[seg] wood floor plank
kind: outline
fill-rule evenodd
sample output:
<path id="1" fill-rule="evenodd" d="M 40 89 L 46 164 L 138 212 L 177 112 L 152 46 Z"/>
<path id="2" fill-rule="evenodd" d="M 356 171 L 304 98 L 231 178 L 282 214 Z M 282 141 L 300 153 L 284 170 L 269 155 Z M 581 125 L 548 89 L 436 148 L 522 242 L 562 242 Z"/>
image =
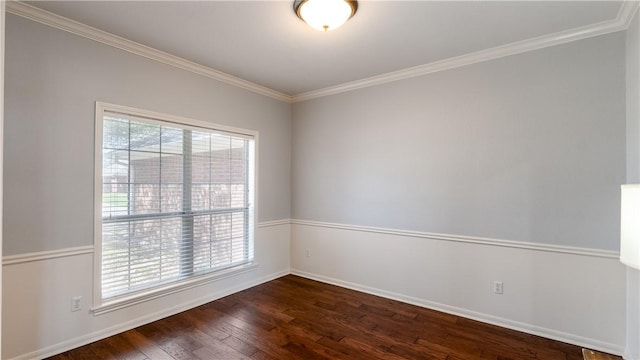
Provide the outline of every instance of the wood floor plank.
<path id="1" fill-rule="evenodd" d="M 255 352 L 259 351 L 258 348 L 234 336 L 230 336 L 225 339 L 222 342 L 229 346 L 238 352 L 250 358 Z"/>
<path id="2" fill-rule="evenodd" d="M 393 360 L 410 359 L 443 360 L 582 360 L 582 355 L 579 347 L 424 308 L 291 275 L 288 275 L 161 320 L 50 358 L 54 360 L 213 360 L 217 359 L 262 360 L 319 360 L 332 359 Z"/>
<path id="3" fill-rule="evenodd" d="M 134 347 L 140 351 L 149 358 L 155 360 L 176 360 L 160 348 L 157 344 L 150 340 L 135 329 L 126 332 L 122 334 L 124 338 L 128 340 Z"/>
<path id="4" fill-rule="evenodd" d="M 279 359 L 261 351 L 258 351 L 250 357 L 253 360 L 277 360 Z"/>
<path id="5" fill-rule="evenodd" d="M 445 352 L 438 352 L 428 348 L 424 347 L 413 346 L 406 344 L 408 345 L 394 345 L 389 348 L 388 352 L 393 354 L 399 356 L 404 359 L 413 359 L 436 360 L 447 360 L 449 355 Z"/>
<path id="6" fill-rule="evenodd" d="M 231 359 L 240 360 L 249 360 L 251 359 L 227 346 L 221 346 L 218 344 L 214 344 L 205 346 L 195 351 L 194 354 L 198 359 L 203 360 L 227 360 Z"/>
<path id="7" fill-rule="evenodd" d="M 394 354 L 390 352 L 388 347 L 382 347 L 378 344 L 373 344 L 363 341 L 359 339 L 354 339 L 349 337 L 345 337 L 339 342 L 345 346 L 345 347 L 353 349 L 352 352 L 352 356 L 358 356 L 359 353 L 363 360 L 373 358 L 377 359 L 394 360 L 401 360 L 405 358 Z"/>
<path id="8" fill-rule="evenodd" d="M 283 347 L 305 359 L 315 359 L 348 360 L 348 357 L 331 347 L 326 346 L 321 341 L 313 342 L 306 339 L 295 336 L 292 336 L 289 343 Z"/>
<path id="9" fill-rule="evenodd" d="M 169 340 L 159 344 L 159 347 L 165 352 L 176 360 L 192 360 L 196 359 L 190 352 L 183 348 L 172 340 Z"/>
<path id="10" fill-rule="evenodd" d="M 106 338 L 105 340 L 101 340 L 91 344 L 88 347 L 94 352 L 96 360 L 116 360 L 117 358 L 115 354 L 119 352 L 119 350 L 113 348 L 109 343 Z"/>
<path id="11" fill-rule="evenodd" d="M 120 360 L 147 360 L 148 358 L 122 336 L 122 333 L 108 338 L 107 337 L 106 341 L 110 346 L 113 350 L 115 357 Z"/>
<path id="12" fill-rule="evenodd" d="M 50 358 L 50 359 L 61 360 L 73 360 L 73 358 L 67 353 L 69 352 L 65 352 L 63 353 L 62 353 Z"/>

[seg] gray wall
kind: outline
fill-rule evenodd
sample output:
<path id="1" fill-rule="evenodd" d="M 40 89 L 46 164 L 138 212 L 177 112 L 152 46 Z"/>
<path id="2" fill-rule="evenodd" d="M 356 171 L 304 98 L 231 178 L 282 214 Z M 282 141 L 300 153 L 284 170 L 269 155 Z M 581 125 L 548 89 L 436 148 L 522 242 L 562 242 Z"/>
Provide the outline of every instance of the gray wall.
<path id="1" fill-rule="evenodd" d="M 625 179 L 625 35 L 621 32 L 401 81 L 293 104 L 292 215 L 297 219 L 504 239 L 511 240 L 617 250 L 619 229 L 619 186 Z"/>
<path id="2" fill-rule="evenodd" d="M 627 90 L 626 97 L 626 117 L 627 135 L 626 142 L 627 146 L 626 150 L 627 160 L 627 179 L 626 183 L 640 183 L 640 24 L 637 12 L 627 31 L 626 52 L 626 86 Z"/>
<path id="3" fill-rule="evenodd" d="M 626 33 L 626 86 L 627 90 L 626 97 L 626 115 L 627 135 L 626 142 L 627 166 L 626 183 L 640 183 L 640 19 L 637 11 Z M 627 289 L 626 317 L 627 321 L 626 332 L 626 347 L 624 355 L 624 359 L 640 359 L 640 271 L 627 267 Z"/>
<path id="4" fill-rule="evenodd" d="M 397 82 L 294 104 L 291 110 L 289 105 L 131 54 L 8 14 L 6 47 L 5 174 L 4 256 L 93 244 L 93 161 L 94 101 L 99 100 L 260 131 L 259 221 L 290 218 L 403 229 L 617 250 L 618 243 L 619 184 L 625 182 L 625 153 L 625 122 L 624 32 L 608 35 Z M 291 143 L 293 147 L 293 173 L 289 178 Z M 290 187 L 293 211 L 289 209 Z"/>
<path id="5" fill-rule="evenodd" d="M 4 256 L 93 244 L 94 124 L 95 101 L 102 101 L 260 131 L 258 221 L 264 221 L 290 218 L 290 105 L 110 47 L 12 15 L 7 13 L 6 46 L 4 176 Z"/>

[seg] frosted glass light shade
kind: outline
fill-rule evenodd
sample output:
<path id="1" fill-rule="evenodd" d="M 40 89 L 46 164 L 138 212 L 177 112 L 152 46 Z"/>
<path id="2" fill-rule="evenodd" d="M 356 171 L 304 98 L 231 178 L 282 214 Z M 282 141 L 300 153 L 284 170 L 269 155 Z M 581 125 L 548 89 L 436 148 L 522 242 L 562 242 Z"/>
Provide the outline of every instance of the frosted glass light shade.
<path id="1" fill-rule="evenodd" d="M 640 269 L 640 184 L 628 184 L 621 186 L 621 238 L 620 261 L 626 265 L 636 269 Z"/>
<path id="2" fill-rule="evenodd" d="M 344 0 L 298 0 L 294 2 L 294 10 L 299 17 L 312 27 L 318 30 L 323 31 L 333 30 L 341 26 L 350 18 L 354 15 L 357 9 L 357 2 Z"/>

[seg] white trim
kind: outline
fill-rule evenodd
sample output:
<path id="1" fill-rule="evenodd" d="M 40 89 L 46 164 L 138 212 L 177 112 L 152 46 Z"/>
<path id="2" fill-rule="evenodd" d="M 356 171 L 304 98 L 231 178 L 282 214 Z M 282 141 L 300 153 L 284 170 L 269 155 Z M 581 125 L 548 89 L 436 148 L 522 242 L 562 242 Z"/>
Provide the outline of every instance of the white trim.
<path id="1" fill-rule="evenodd" d="M 98 259 L 102 259 L 102 212 L 97 210 L 102 206 L 103 197 L 102 199 L 103 184 L 102 181 L 103 152 L 102 148 L 103 140 L 103 126 L 105 107 L 101 102 L 96 101 L 95 108 L 94 131 L 94 201 L 93 203 L 94 207 L 93 211 L 94 215 L 94 232 L 93 236 L 94 252 L 94 256 L 92 290 L 92 302 L 93 306 L 100 305 L 102 298 L 101 286 L 102 282 L 101 275 L 101 271 Z"/>
<path id="2" fill-rule="evenodd" d="M 31 262 L 48 260 L 72 256 L 94 253 L 94 245 L 87 245 L 89 246 L 84 246 L 37 252 L 14 255 L 6 256 L 2 257 L 2 265 L 5 266 L 14 265 Z M 256 228 L 263 228 L 276 226 L 289 225 L 292 223 L 292 219 L 280 219 L 282 220 L 277 220 L 257 223 Z"/>
<path id="3" fill-rule="evenodd" d="M 228 84 L 285 102 L 293 103 L 378 85 L 464 66 L 552 46 L 624 30 L 628 27 L 639 6 L 639 1 L 623 1 L 615 19 L 508 44 L 422 65 L 325 88 L 297 94 L 291 96 L 182 58 L 132 41 L 18 1 L 7 1 L 6 11 L 19 16 L 141 56 Z"/>
<path id="4" fill-rule="evenodd" d="M 293 222 L 292 221 L 291 219 L 280 219 L 282 220 L 267 221 L 258 223 L 257 226 L 259 228 L 264 228 L 268 227 L 285 225 L 289 225 Z"/>
<path id="5" fill-rule="evenodd" d="M 640 7 L 640 1 L 636 0 L 625 0 L 622 4 L 617 17 L 618 20 L 623 22 L 623 29 L 628 29 L 636 13 Z"/>
<path id="6" fill-rule="evenodd" d="M 257 223 L 257 228 L 262 228 L 285 225 L 294 225 L 320 227 L 394 235 L 450 241 L 505 247 L 551 252 L 615 259 L 619 258 L 619 252 L 608 250 L 534 243 L 509 240 L 505 240 L 476 237 L 442 234 L 374 227 L 350 225 L 302 220 L 290 219 L 277 220 Z M 39 261 L 85 254 L 94 252 L 94 246 L 82 246 L 78 247 L 31 253 L 7 256 L 3 257 L 3 266 L 12 265 L 35 261 Z"/>
<path id="7" fill-rule="evenodd" d="M 499 46 L 438 61 L 350 82 L 325 88 L 298 94 L 292 96 L 293 103 L 355 90 L 401 80 L 420 76 L 513 55 L 606 34 L 623 30 L 628 27 L 639 5 L 638 1 L 624 1 L 616 18 L 611 20 L 533 38 Z"/>
<path id="8" fill-rule="evenodd" d="M 258 269 L 259 265 L 255 263 L 248 264 L 239 266 L 225 270 L 212 273 L 187 280 L 169 284 L 168 286 L 161 288 L 156 288 L 140 293 L 136 293 L 124 298 L 113 301 L 106 302 L 99 306 L 92 308 L 91 311 L 95 316 L 100 315 L 142 303 L 199 286 L 215 281 L 227 278 Z"/>
<path id="9" fill-rule="evenodd" d="M 19 1 L 6 1 L 7 12 L 92 40 L 181 69 L 259 94 L 278 100 L 291 103 L 291 96 L 282 93 L 223 72 L 141 44 L 107 32 L 58 15 Z"/>
<path id="10" fill-rule="evenodd" d="M 290 223 L 296 225 L 338 229 L 365 232 L 430 239 L 448 241 L 479 244 L 493 246 L 527 249 L 531 250 L 562 253 L 577 255 L 616 259 L 619 257 L 619 252 L 607 250 L 589 248 L 565 246 L 550 244 L 535 243 L 519 241 L 467 236 L 411 231 L 377 227 L 350 225 L 293 219 Z"/>
<path id="11" fill-rule="evenodd" d="M 258 136 L 259 132 L 255 130 L 241 128 L 224 125 L 206 121 L 199 120 L 148 110 L 115 104 L 100 101 L 96 101 L 96 120 L 102 120 L 102 116 L 105 111 L 131 115 L 155 121 L 170 122 L 182 125 L 186 125 L 211 130 L 217 130 L 230 133 L 235 135 L 250 136 L 255 140 Z M 100 135 L 98 144 L 102 142 L 102 131 L 99 135 L 96 131 L 96 136 Z"/>
<path id="12" fill-rule="evenodd" d="M 61 249 L 46 251 L 4 256 L 2 259 L 2 266 L 16 265 L 31 262 L 48 260 L 73 256 L 89 254 L 94 252 L 94 246 L 79 246 L 81 247 L 76 247 Z"/>
<path id="13" fill-rule="evenodd" d="M 477 312 L 409 296 L 342 280 L 306 272 L 294 269 L 291 269 L 291 274 L 326 283 L 362 292 L 438 311 L 499 326 L 506 328 L 563 342 L 585 347 L 596 350 L 619 355 L 623 353 L 623 348 L 617 345 L 554 330 Z"/>
<path id="14" fill-rule="evenodd" d="M 8 360 L 21 360 L 42 359 L 106 338 L 149 323 L 196 307 L 235 293 L 261 284 L 289 274 L 289 270 L 285 270 L 268 275 L 255 280 L 243 283 L 231 288 L 215 292 L 203 297 L 198 298 L 154 313 L 145 315 L 121 324 L 117 325 L 79 337 L 50 346 L 36 351 L 18 356 Z"/>

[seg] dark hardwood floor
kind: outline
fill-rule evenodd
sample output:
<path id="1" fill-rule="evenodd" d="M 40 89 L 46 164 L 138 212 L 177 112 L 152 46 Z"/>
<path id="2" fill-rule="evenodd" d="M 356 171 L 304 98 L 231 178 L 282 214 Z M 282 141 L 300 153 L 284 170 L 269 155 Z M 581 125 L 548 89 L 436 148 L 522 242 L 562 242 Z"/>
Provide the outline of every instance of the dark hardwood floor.
<path id="1" fill-rule="evenodd" d="M 416 359 L 471 360 L 475 359 L 512 360 L 548 359 L 582 360 L 581 348 L 571 345 L 487 324 L 294 276 L 289 275 L 187 311 L 50 358 L 55 360 L 82 359 L 170 360 L 189 359 L 207 360 L 254 359 Z"/>

